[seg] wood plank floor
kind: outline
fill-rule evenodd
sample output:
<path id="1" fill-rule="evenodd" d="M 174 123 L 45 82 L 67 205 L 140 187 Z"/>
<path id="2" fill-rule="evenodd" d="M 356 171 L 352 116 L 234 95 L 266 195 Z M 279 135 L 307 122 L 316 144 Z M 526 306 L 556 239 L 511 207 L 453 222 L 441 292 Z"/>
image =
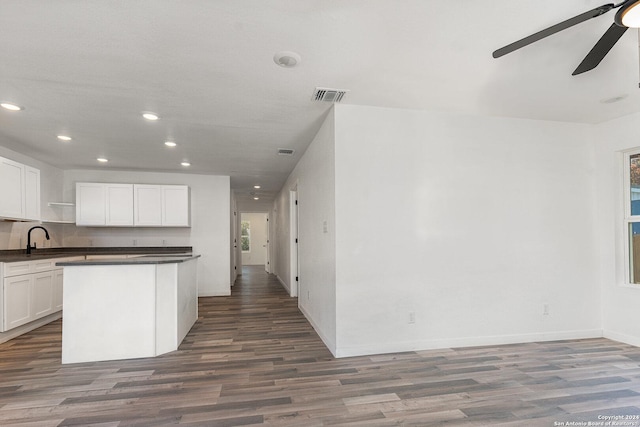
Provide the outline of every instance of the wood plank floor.
<path id="1" fill-rule="evenodd" d="M 61 325 L 58 321 L 0 345 L 0 426 L 154 426 L 175 425 L 200 426 L 439 426 L 554 426 L 606 424 L 605 416 L 623 417 L 608 425 L 640 426 L 640 349 L 604 339 L 597 339 L 416 352 L 338 359 L 334 359 L 297 308 L 297 300 L 289 298 L 276 279 L 258 268 L 245 268 L 230 297 L 201 298 L 199 319 L 178 351 L 152 359 L 61 365 Z"/>

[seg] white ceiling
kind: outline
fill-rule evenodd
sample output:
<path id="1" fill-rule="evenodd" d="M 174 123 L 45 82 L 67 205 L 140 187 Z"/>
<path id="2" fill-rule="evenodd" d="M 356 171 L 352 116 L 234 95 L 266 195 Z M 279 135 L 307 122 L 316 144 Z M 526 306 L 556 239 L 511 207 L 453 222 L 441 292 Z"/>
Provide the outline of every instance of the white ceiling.
<path id="1" fill-rule="evenodd" d="M 238 191 L 241 211 L 265 211 L 317 131 L 331 105 L 310 101 L 315 86 L 350 89 L 342 103 L 589 123 L 596 123 L 640 111 L 638 40 L 636 30 L 629 30 L 596 70 L 574 77 L 570 74 L 613 21 L 613 11 L 498 59 L 491 58 L 492 51 L 527 35 L 602 4 L 602 0 L 490 0 L 437 1 L 433 0 L 55 0 L 0 0 L 0 101 L 11 101 L 26 108 L 19 112 L 0 111 L 0 145 L 63 168 L 101 168 L 231 175 L 232 188 Z M 275 65 L 272 55 L 284 50 L 297 52 L 303 59 L 298 67 L 288 70 Z M 155 123 L 142 120 L 142 111 L 155 111 L 162 118 Z M 294 157 L 277 156 L 277 148 L 295 148 Z M 74 139 L 67 144 L 56 140 L 57 134 L 67 134 Z M 168 150 L 162 142 L 173 139 L 179 146 Z M 619 95 L 627 98 L 615 103 L 600 102 Z M 105 166 L 96 162 L 98 155 L 111 159 Z M 188 170 L 178 164 L 187 159 L 193 164 Z M 262 199 L 256 203 L 249 194 L 252 190 Z"/>

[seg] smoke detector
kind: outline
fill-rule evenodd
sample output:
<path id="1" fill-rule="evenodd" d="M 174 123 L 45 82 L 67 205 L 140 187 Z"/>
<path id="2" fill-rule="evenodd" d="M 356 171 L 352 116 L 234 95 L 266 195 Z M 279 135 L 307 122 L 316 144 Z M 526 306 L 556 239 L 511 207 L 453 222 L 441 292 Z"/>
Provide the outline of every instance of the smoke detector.
<path id="1" fill-rule="evenodd" d="M 337 103 L 341 102 L 344 96 L 349 90 L 345 90 L 326 88 L 316 87 L 313 94 L 312 99 L 314 101 L 324 102 Z"/>

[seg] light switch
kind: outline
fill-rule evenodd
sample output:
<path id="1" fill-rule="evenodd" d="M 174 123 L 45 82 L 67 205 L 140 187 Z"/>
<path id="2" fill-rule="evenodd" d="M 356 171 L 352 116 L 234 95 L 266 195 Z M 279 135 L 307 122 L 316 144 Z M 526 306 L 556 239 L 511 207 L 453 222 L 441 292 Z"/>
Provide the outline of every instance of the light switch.
<path id="1" fill-rule="evenodd" d="M 323 221 L 323 231 L 324 233 L 328 233 L 328 225 L 327 221 Z"/>

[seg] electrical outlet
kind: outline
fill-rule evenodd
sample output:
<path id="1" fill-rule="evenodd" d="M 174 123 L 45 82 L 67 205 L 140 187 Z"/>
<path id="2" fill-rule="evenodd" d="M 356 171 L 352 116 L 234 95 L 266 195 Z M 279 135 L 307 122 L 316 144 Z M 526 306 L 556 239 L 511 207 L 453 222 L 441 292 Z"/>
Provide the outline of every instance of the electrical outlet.
<path id="1" fill-rule="evenodd" d="M 166 240 L 164 239 L 162 239 L 162 246 L 166 246 Z"/>
<path id="2" fill-rule="evenodd" d="M 414 324 L 415 322 L 415 313 L 414 311 L 410 311 L 409 314 L 409 324 Z"/>
<path id="3" fill-rule="evenodd" d="M 549 315 L 549 304 L 544 304 L 543 307 L 543 315 Z"/>
<path id="4" fill-rule="evenodd" d="M 133 245 L 134 247 L 137 246 L 137 239 L 133 239 Z"/>

